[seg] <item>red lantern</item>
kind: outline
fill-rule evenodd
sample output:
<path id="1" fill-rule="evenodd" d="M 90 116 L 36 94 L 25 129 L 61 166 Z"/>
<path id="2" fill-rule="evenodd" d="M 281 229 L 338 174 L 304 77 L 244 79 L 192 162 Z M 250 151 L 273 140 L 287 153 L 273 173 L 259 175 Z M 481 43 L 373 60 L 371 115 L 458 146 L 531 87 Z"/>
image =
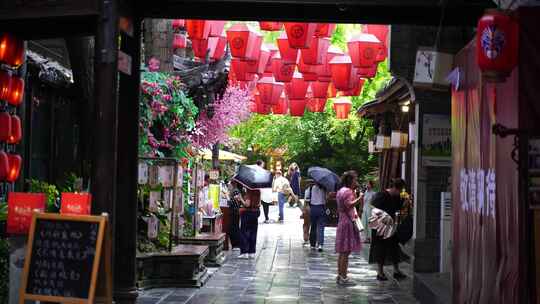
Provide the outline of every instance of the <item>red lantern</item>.
<path id="1" fill-rule="evenodd" d="M 247 52 L 246 55 L 246 59 L 251 60 L 257 61 L 259 58 L 260 52 L 262 45 L 263 38 L 262 35 L 254 34 L 252 37 L 253 44 L 252 42 L 251 47 Z"/>
<path id="2" fill-rule="evenodd" d="M 18 77 L 14 76 L 16 77 L 12 77 L 9 95 L 7 100 L 10 104 L 14 106 L 18 106 L 22 101 L 22 100 L 24 93 L 24 81 L 22 78 Z"/>
<path id="3" fill-rule="evenodd" d="M 184 28 L 185 24 L 185 20 L 183 19 L 176 19 L 172 21 L 172 26 L 173 30 L 177 31 L 178 30 L 182 28 Z"/>
<path id="4" fill-rule="evenodd" d="M 20 155 L 12 154 L 8 154 L 9 171 L 8 172 L 6 179 L 9 182 L 13 182 L 17 180 L 19 176 L 22 163 L 22 159 Z"/>
<path id="5" fill-rule="evenodd" d="M 11 130 L 12 126 L 11 121 L 11 116 L 6 112 L 0 112 L 0 141 L 5 141 L 6 143 L 9 139 L 11 135 Z"/>
<path id="6" fill-rule="evenodd" d="M 307 107 L 310 112 L 316 113 L 320 113 L 324 112 L 327 100 L 326 96 L 325 98 L 312 98 L 307 101 Z"/>
<path id="7" fill-rule="evenodd" d="M 317 81 L 311 83 L 311 89 L 313 93 L 313 97 L 316 98 L 322 98 L 326 99 L 328 94 L 329 82 L 325 82 Z"/>
<path id="8" fill-rule="evenodd" d="M 276 82 L 273 77 L 264 77 L 258 81 L 257 85 L 257 89 L 260 95 L 260 99 L 263 104 L 267 104 L 274 105 L 278 103 L 284 87 L 283 83 Z"/>
<path id="9" fill-rule="evenodd" d="M 349 100 L 345 99 L 339 99 L 334 101 L 333 106 L 334 110 L 336 113 L 336 118 L 339 119 L 347 119 L 351 108 L 352 104 Z"/>
<path id="10" fill-rule="evenodd" d="M 237 23 L 230 28 L 226 31 L 228 43 L 229 43 L 231 54 L 233 57 L 245 59 L 247 55 L 251 53 L 252 47 L 254 41 L 255 33 L 245 24 L 241 23 Z"/>
<path id="11" fill-rule="evenodd" d="M 9 98 L 11 86 L 12 78 L 9 73 L 0 70 L 0 100 L 6 100 Z"/>
<path id="12" fill-rule="evenodd" d="M 211 21 L 206 21 L 210 23 L 210 31 L 209 36 L 212 37 L 221 37 L 223 33 L 224 26 L 226 22 L 227 21 L 218 20 L 215 20 Z"/>
<path id="13" fill-rule="evenodd" d="M 283 25 L 281 22 L 264 22 L 260 21 L 259 24 L 260 29 L 266 31 L 280 31 Z"/>
<path id="14" fill-rule="evenodd" d="M 208 49 L 208 39 L 200 39 L 202 40 L 196 39 L 191 39 L 192 45 L 192 49 L 195 57 L 205 60 L 207 51 Z"/>
<path id="15" fill-rule="evenodd" d="M 307 102 L 305 98 L 301 98 L 303 99 L 290 99 L 289 101 L 290 111 L 289 111 L 291 116 L 303 116 L 304 114 Z"/>
<path id="16" fill-rule="evenodd" d="M 198 20 L 190 19 L 186 21 L 186 29 L 191 40 L 195 39 L 200 40 L 207 39 L 209 36 L 211 28 L 209 21 L 203 20 Z"/>
<path id="17" fill-rule="evenodd" d="M 377 72 L 378 65 L 377 64 L 373 64 L 375 65 L 365 68 L 358 68 L 357 71 L 357 75 L 362 78 L 372 78 L 376 76 Z"/>
<path id="18" fill-rule="evenodd" d="M 288 99 L 301 99 L 306 97 L 307 90 L 309 86 L 309 82 L 306 81 L 302 78 L 302 74 L 296 72 L 293 74 L 293 78 L 290 83 L 285 84 L 285 92 Z"/>
<path id="19" fill-rule="evenodd" d="M 505 78 L 509 76 L 512 71 L 517 64 L 518 60 L 519 34 L 519 26 L 517 20 L 508 14 L 499 10 L 492 9 L 487 11 L 478 22 L 476 41 L 476 51 L 477 63 L 485 79 L 489 81 L 498 82 L 504 81 Z"/>
<path id="20" fill-rule="evenodd" d="M 333 82 L 330 82 L 328 90 L 328 98 L 335 98 L 337 95 L 337 88 L 336 90 L 335 86 Z"/>
<path id="21" fill-rule="evenodd" d="M 272 70 L 274 78 L 279 82 L 290 82 L 292 79 L 295 67 L 295 65 L 288 64 L 284 64 L 281 59 L 279 53 L 276 53 L 272 59 Z"/>
<path id="22" fill-rule="evenodd" d="M 352 63 L 351 58 L 347 55 L 340 56 L 335 56 L 330 62 L 331 71 L 332 75 L 332 80 L 337 90 L 349 90 L 350 86 L 349 87 L 352 68 Z"/>
<path id="23" fill-rule="evenodd" d="M 367 24 L 362 26 L 362 29 L 364 33 L 371 34 L 375 36 L 381 42 L 387 47 L 388 45 L 388 41 L 389 27 L 390 26 L 386 25 Z"/>
<path id="24" fill-rule="evenodd" d="M 208 42 L 208 47 L 210 51 L 209 55 L 211 59 L 216 60 L 220 60 L 223 56 L 225 52 L 225 47 L 227 43 L 227 40 L 225 36 L 220 36 L 218 37 L 209 37 Z"/>
<path id="25" fill-rule="evenodd" d="M 255 97 L 256 110 L 255 112 L 262 115 L 266 115 L 271 113 L 271 105 L 262 103 L 261 98 L 259 94 L 256 94 Z"/>
<path id="26" fill-rule="evenodd" d="M 278 51 L 278 48 L 273 44 L 264 44 L 265 48 L 268 49 L 269 53 L 269 58 L 266 66 L 264 72 L 267 73 L 272 73 L 272 60 L 271 60 Z"/>
<path id="27" fill-rule="evenodd" d="M 313 65 L 307 64 L 304 62 L 302 57 L 301 57 L 298 64 L 298 71 L 301 73 L 306 73 L 317 74 L 318 68 L 318 66 L 317 65 Z"/>
<path id="28" fill-rule="evenodd" d="M 173 35 L 173 49 L 181 49 L 185 48 L 187 43 L 186 40 L 186 35 L 177 33 Z"/>
<path id="29" fill-rule="evenodd" d="M 373 35 L 369 34 L 359 34 L 352 38 L 348 43 L 348 48 L 349 52 L 352 62 L 353 66 L 360 68 L 366 68 L 371 66 L 376 63 L 377 56 L 380 49 L 381 42 Z"/>
<path id="30" fill-rule="evenodd" d="M 0 33 L 0 62 L 6 63 L 8 65 L 18 67 L 24 62 L 25 58 L 25 50 L 24 41 L 19 39 L 16 37 L 7 33 Z"/>
<path id="31" fill-rule="evenodd" d="M 334 46 L 330 46 L 327 52 L 324 60 L 322 65 L 317 66 L 317 73 L 320 81 L 331 81 L 331 71 L 329 63 L 334 57 L 339 55 L 343 55 L 343 52 L 338 48 Z"/>
<path id="32" fill-rule="evenodd" d="M 279 100 L 278 104 L 274 105 L 272 105 L 272 110 L 273 114 L 279 115 L 283 115 L 287 114 L 288 108 L 288 101 L 285 95 L 285 94 L 282 93 Z"/>
<path id="33" fill-rule="evenodd" d="M 313 82 L 318 80 L 318 75 L 315 73 L 302 73 L 302 76 L 305 81 L 309 82 Z"/>
<path id="34" fill-rule="evenodd" d="M 4 151 L 0 151 L 0 182 L 5 181 L 7 177 L 9 170 L 9 163 L 8 156 Z"/>
<path id="35" fill-rule="evenodd" d="M 330 38 L 332 35 L 336 27 L 336 24 L 330 23 L 318 23 L 314 35 L 316 37 L 323 37 Z"/>
<path id="36" fill-rule="evenodd" d="M 232 71 L 233 71 L 237 81 L 248 81 L 253 80 L 254 76 L 254 74 L 249 74 L 247 70 L 247 62 L 241 60 L 237 58 L 232 58 L 231 63 Z"/>
<path id="37" fill-rule="evenodd" d="M 11 132 L 9 137 L 7 141 L 10 144 L 17 144 L 21 141 L 22 137 L 22 129 L 21 122 L 20 118 L 16 115 L 12 115 L 10 121 L 11 119 Z"/>
<path id="38" fill-rule="evenodd" d="M 296 64 L 298 59 L 298 49 L 291 48 L 289 44 L 288 38 L 284 32 L 283 31 L 277 40 L 277 43 L 280 55 L 282 59 L 285 64 Z"/>
<path id="39" fill-rule="evenodd" d="M 314 65 L 318 65 L 323 64 L 331 41 L 327 38 L 314 38 L 309 48 L 301 50 L 301 56 L 304 63 Z"/>
<path id="40" fill-rule="evenodd" d="M 355 80 L 355 82 L 350 90 L 344 91 L 340 91 L 341 94 L 339 95 L 344 96 L 359 96 L 362 90 L 365 80 L 363 79 L 358 79 L 360 80 Z"/>
<path id="41" fill-rule="evenodd" d="M 264 47 L 262 47 L 260 51 L 259 58 L 257 61 L 257 68 L 256 73 L 260 75 L 260 76 L 264 76 L 264 73 L 267 66 L 270 61 L 270 51 L 268 50 Z"/>
<path id="42" fill-rule="evenodd" d="M 290 47 L 296 49 L 301 49 L 308 48 L 312 42 L 315 31 L 317 27 L 317 23 L 312 23 L 290 22 L 285 22 L 285 28 L 287 35 Z"/>

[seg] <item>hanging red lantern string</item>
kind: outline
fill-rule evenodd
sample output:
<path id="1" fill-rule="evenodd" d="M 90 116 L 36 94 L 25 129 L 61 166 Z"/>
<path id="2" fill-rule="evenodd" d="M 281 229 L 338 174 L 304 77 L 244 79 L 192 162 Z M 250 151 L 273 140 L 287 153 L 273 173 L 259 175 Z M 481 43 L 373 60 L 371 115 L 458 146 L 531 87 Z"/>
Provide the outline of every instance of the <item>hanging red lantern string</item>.
<path id="1" fill-rule="evenodd" d="M 330 23 L 318 23 L 314 34 L 315 37 L 323 37 L 330 38 L 332 35 L 336 27 L 336 24 Z"/>
<path id="2" fill-rule="evenodd" d="M 186 23 L 186 29 L 190 39 L 199 39 L 197 40 L 207 39 L 209 36 L 211 28 L 209 21 L 203 20 L 188 19 L 185 23 Z"/>
<path id="3" fill-rule="evenodd" d="M 301 56 L 304 63 L 312 65 L 318 65 L 323 64 L 330 45 L 330 40 L 327 38 L 314 38 L 309 48 L 301 50 Z"/>
<path id="4" fill-rule="evenodd" d="M 518 63 L 519 45 L 519 26 L 515 17 L 511 16 L 507 13 L 496 9 L 490 9 L 482 16 L 478 22 L 476 40 L 476 51 L 477 63 L 485 79 L 494 82 L 502 82 L 507 78 Z"/>
<path id="5" fill-rule="evenodd" d="M 301 98 L 303 99 L 289 99 L 289 112 L 291 116 L 294 116 L 299 117 L 304 115 L 306 107 L 307 102 L 305 98 Z"/>
<path id="6" fill-rule="evenodd" d="M 331 77 L 332 76 L 330 67 L 329 62 L 336 56 L 345 54 L 340 50 L 340 49 L 334 46 L 330 46 L 323 61 L 323 64 L 318 66 L 317 69 L 318 79 L 321 81 L 331 82 Z"/>
<path id="7" fill-rule="evenodd" d="M 176 19 L 172 21 L 172 27 L 174 31 L 178 31 L 179 30 L 185 26 L 185 20 L 183 19 Z"/>
<path id="8" fill-rule="evenodd" d="M 209 37 L 221 37 L 223 34 L 224 24 L 225 26 L 226 21 L 220 20 L 214 20 L 210 21 L 206 21 L 209 22 L 210 30 Z"/>
<path id="9" fill-rule="evenodd" d="M 317 81 L 311 83 L 311 88 L 313 95 L 314 98 L 322 98 L 326 99 L 328 95 L 328 90 L 330 82 L 325 82 Z"/>
<path id="10" fill-rule="evenodd" d="M 273 77 L 264 77 L 257 82 L 257 89 L 260 95 L 260 99 L 263 104 L 267 104 L 274 105 L 278 103 L 281 95 L 283 91 L 284 87 L 283 83 L 276 82 Z"/>
<path id="11" fill-rule="evenodd" d="M 291 82 L 285 84 L 285 93 L 288 99 L 301 99 L 306 97 L 306 94 L 309 86 L 309 82 L 305 81 L 300 73 L 296 72 L 294 72 Z"/>
<path id="12" fill-rule="evenodd" d="M 24 93 L 24 81 L 21 77 L 13 76 L 11 80 L 11 84 L 8 97 L 7 99 L 8 103 L 14 106 L 16 106 L 20 105 L 23 99 Z"/>
<path id="13" fill-rule="evenodd" d="M 244 59 L 249 55 L 253 47 L 253 43 L 255 42 L 256 33 L 249 28 L 246 24 L 242 23 L 238 23 L 230 27 L 226 32 L 227 38 L 230 48 L 232 58 L 233 57 Z"/>
<path id="14" fill-rule="evenodd" d="M 351 39 L 347 44 L 349 52 L 352 62 L 353 66 L 359 68 L 366 68 L 370 67 L 376 63 L 376 59 L 380 48 L 381 43 L 374 35 L 368 34 L 358 34 Z"/>
<path id="15" fill-rule="evenodd" d="M 272 59 L 271 58 L 272 64 L 272 69 L 273 77 L 279 82 L 290 82 L 292 79 L 295 67 L 295 65 L 287 64 L 283 63 L 279 53 L 276 53 Z"/>
<path id="16" fill-rule="evenodd" d="M 372 78 L 376 76 L 377 72 L 378 65 L 376 64 L 373 65 L 373 66 L 366 68 L 357 68 L 357 75 L 362 78 L 368 78 L 368 79 Z"/>
<path id="17" fill-rule="evenodd" d="M 283 23 L 279 22 L 266 22 L 260 21 L 259 24 L 260 29 L 264 31 L 280 31 L 283 26 Z"/>
<path id="18" fill-rule="evenodd" d="M 254 74 L 249 74 L 247 71 L 247 62 L 243 61 L 240 59 L 236 58 L 232 58 L 231 63 L 231 67 L 236 79 L 239 81 L 249 81 L 254 79 Z"/>
<path id="19" fill-rule="evenodd" d="M 208 39 L 191 39 L 192 45 L 192 49 L 195 57 L 196 57 L 204 61 L 206 57 L 206 55 L 208 48 Z"/>
<path id="20" fill-rule="evenodd" d="M 352 107 L 352 103 L 347 99 L 343 98 L 339 98 L 339 99 L 334 100 L 333 106 L 334 110 L 336 113 L 336 118 L 339 119 L 347 119 L 351 108 Z"/>
<path id="21" fill-rule="evenodd" d="M 0 151 L 0 182 L 4 182 L 6 179 L 8 175 L 9 171 L 9 161 L 8 156 L 4 151 Z"/>
<path id="22" fill-rule="evenodd" d="M 22 129 L 21 122 L 20 118 L 16 115 L 11 115 L 11 130 L 10 135 L 7 141 L 10 144 L 17 144 L 21 141 L 22 137 Z"/>
<path id="23" fill-rule="evenodd" d="M 14 154 L 8 154 L 9 171 L 8 172 L 6 179 L 9 182 L 15 182 L 18 178 L 19 176 L 22 163 L 22 159 L 20 155 Z"/>
<path id="24" fill-rule="evenodd" d="M 12 79 L 11 75 L 9 73 L 0 70 L 0 100 L 6 100 L 9 98 L 10 94 L 11 85 Z"/>
<path id="25" fill-rule="evenodd" d="M 285 33 L 283 31 L 278 38 L 277 40 L 277 44 L 279 51 L 280 56 L 284 63 L 287 64 L 296 64 L 298 60 L 299 54 L 299 50 L 290 47 L 288 39 Z"/>
<path id="26" fill-rule="evenodd" d="M 187 43 L 186 36 L 183 34 L 179 33 L 175 33 L 173 36 L 173 49 L 183 49 L 186 47 Z"/>
<path id="27" fill-rule="evenodd" d="M 2 141 L 7 142 L 9 139 L 11 135 L 11 130 L 12 126 L 11 121 L 11 116 L 6 112 L 0 112 L 0 141 Z"/>
<path id="28" fill-rule="evenodd" d="M 327 101 L 327 100 L 326 96 L 325 98 L 312 98 L 307 101 L 307 107 L 310 112 L 316 113 L 320 113 L 324 112 Z"/>
<path id="29" fill-rule="evenodd" d="M 225 36 L 220 36 L 218 37 L 209 37 L 208 42 L 208 47 L 210 51 L 209 53 L 209 57 L 213 60 L 218 60 L 222 59 L 225 52 L 225 48 L 227 43 L 227 40 Z"/>
<path id="30" fill-rule="evenodd" d="M 285 22 L 284 24 L 290 47 L 294 49 L 302 49 L 309 48 L 310 44 L 311 44 L 317 27 L 317 23 L 312 23 L 290 22 Z"/>
<path id="31" fill-rule="evenodd" d="M 289 105 L 288 104 L 288 100 L 284 93 L 282 93 L 279 99 L 278 104 L 274 105 L 272 105 L 272 113 L 278 115 L 283 115 L 287 114 Z"/>
<path id="32" fill-rule="evenodd" d="M 352 68 L 352 63 L 351 58 L 347 55 L 340 56 L 336 56 L 329 62 L 331 69 L 332 77 L 332 81 L 336 89 L 345 91 L 349 89 L 350 80 Z"/>
<path id="33" fill-rule="evenodd" d="M 264 47 L 269 51 L 268 61 L 264 70 L 264 73 L 272 73 L 272 60 L 271 60 L 274 56 L 275 54 L 279 52 L 278 48 L 273 44 L 269 43 L 265 44 L 264 43 Z"/>
<path id="34" fill-rule="evenodd" d="M 19 39 L 13 35 L 6 33 L 0 33 L 0 62 L 5 63 L 10 66 L 17 67 L 24 63 L 25 59 L 25 48 L 23 40 Z"/>

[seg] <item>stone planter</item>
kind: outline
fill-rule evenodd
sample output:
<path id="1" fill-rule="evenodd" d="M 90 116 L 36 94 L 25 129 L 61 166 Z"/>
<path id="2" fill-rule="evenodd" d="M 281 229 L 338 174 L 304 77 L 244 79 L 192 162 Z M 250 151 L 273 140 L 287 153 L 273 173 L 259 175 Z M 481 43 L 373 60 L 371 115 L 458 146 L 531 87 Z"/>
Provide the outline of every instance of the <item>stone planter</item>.
<path id="1" fill-rule="evenodd" d="M 205 265 L 211 267 L 219 267 L 224 263 L 225 259 L 225 254 L 223 250 L 223 247 L 225 239 L 225 233 L 202 233 L 194 237 L 183 237 L 178 239 L 178 243 L 182 244 L 199 245 L 205 245 L 209 247 L 209 253 L 205 260 Z"/>
<path id="2" fill-rule="evenodd" d="M 209 252 L 208 246 L 200 245 L 180 245 L 175 247 L 171 253 L 162 253 L 142 254 L 137 256 L 138 287 L 145 289 L 149 288 L 182 287 L 201 287 L 207 281 L 209 276 L 204 261 Z"/>

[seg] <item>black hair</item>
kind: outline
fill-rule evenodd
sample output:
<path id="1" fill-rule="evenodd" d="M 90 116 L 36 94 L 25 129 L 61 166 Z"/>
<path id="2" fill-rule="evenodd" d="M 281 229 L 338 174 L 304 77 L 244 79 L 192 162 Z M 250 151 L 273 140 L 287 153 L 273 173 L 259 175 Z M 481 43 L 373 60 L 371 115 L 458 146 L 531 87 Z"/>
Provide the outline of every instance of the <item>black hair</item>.
<path id="1" fill-rule="evenodd" d="M 395 188 L 401 191 L 402 190 L 406 188 L 406 184 L 404 180 L 400 178 L 393 178 L 390 182 L 390 188 Z"/>
<path id="2" fill-rule="evenodd" d="M 259 160 L 256 161 L 256 164 L 260 166 L 264 163 L 264 161 L 259 159 Z"/>
<path id="3" fill-rule="evenodd" d="M 354 179 L 357 178 L 357 173 L 353 170 L 348 171 L 344 172 L 341 178 L 341 186 L 344 187 L 352 188 Z"/>
<path id="4" fill-rule="evenodd" d="M 209 181 L 210 177 L 209 174 L 205 174 L 204 179 L 205 181 Z"/>

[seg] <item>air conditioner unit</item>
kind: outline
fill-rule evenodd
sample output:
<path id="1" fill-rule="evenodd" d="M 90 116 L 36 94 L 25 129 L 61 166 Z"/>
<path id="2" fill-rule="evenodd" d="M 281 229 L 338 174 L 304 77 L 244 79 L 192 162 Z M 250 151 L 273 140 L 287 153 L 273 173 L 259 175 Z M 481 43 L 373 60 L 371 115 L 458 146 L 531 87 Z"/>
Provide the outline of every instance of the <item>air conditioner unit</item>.
<path id="1" fill-rule="evenodd" d="M 451 259 L 452 255 L 452 243 L 453 239 L 452 220 L 452 207 L 451 192 L 441 192 L 441 202 L 440 237 L 440 265 L 439 269 L 441 273 L 451 272 L 452 263 Z"/>

